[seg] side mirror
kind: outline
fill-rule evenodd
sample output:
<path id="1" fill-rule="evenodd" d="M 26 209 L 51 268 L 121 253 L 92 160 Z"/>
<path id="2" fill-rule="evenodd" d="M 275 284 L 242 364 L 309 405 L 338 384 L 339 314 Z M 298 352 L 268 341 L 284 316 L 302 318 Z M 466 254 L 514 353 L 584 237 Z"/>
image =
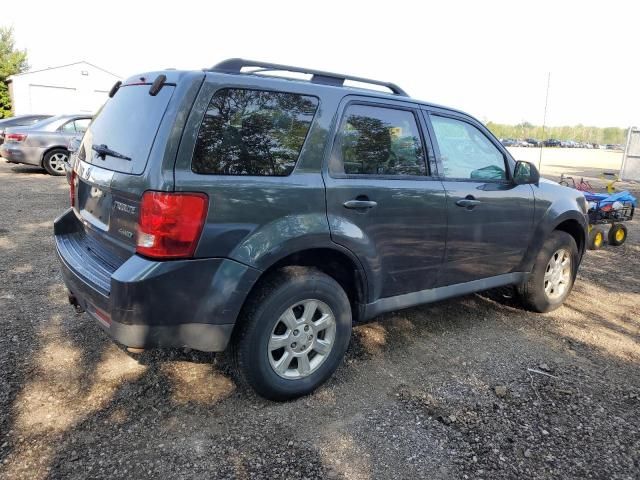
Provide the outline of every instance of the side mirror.
<path id="1" fill-rule="evenodd" d="M 523 161 L 517 161 L 514 170 L 513 180 L 516 185 L 533 184 L 538 185 L 540 178 L 539 172 L 534 164 L 529 162 Z"/>

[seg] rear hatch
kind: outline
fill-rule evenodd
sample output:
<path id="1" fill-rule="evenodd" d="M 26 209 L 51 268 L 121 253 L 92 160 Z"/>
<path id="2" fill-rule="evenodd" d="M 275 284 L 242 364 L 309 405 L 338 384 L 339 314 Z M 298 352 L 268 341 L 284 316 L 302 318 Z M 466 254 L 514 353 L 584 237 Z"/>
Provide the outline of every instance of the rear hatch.
<path id="1" fill-rule="evenodd" d="M 173 71 L 148 74 L 125 81 L 99 111 L 86 132 L 77 153 L 77 160 L 73 168 L 71 189 L 73 209 L 79 221 L 78 228 L 65 239 L 70 253 L 77 256 L 84 252 L 86 262 L 100 262 L 99 268 L 105 276 L 114 271 L 135 252 L 140 203 L 143 193 L 148 190 L 173 190 L 173 170 L 175 155 L 171 159 L 172 141 L 182 130 L 181 119 L 184 115 L 184 101 L 190 106 L 190 96 L 195 95 L 203 74 Z M 159 91 L 151 92 L 150 87 L 157 78 L 166 74 L 166 79 Z M 190 77 L 190 81 L 181 82 L 186 77 Z"/>

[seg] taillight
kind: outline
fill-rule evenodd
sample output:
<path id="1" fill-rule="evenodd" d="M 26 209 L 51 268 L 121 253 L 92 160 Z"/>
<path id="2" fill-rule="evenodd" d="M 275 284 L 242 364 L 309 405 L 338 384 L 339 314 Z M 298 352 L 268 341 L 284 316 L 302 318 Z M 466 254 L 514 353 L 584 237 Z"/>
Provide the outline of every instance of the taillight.
<path id="1" fill-rule="evenodd" d="M 27 134 L 17 133 L 7 133 L 5 137 L 5 141 L 22 142 L 27 138 Z"/>
<path id="2" fill-rule="evenodd" d="M 140 209 L 137 240 L 137 253 L 146 256 L 156 258 L 187 258 L 193 256 L 206 219 L 208 208 L 208 196 L 203 193 L 188 193 L 176 192 L 172 193 L 148 191 L 143 194 Z"/>
<path id="3" fill-rule="evenodd" d="M 75 206 L 76 191 L 77 183 L 77 176 L 76 172 L 72 169 L 70 180 L 70 201 L 71 207 Z"/>

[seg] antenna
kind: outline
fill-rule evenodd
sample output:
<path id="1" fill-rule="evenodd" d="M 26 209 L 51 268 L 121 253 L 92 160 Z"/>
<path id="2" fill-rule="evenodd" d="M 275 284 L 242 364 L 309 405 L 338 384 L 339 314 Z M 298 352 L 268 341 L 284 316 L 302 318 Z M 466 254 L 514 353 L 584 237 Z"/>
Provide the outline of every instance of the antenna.
<path id="1" fill-rule="evenodd" d="M 545 103 L 542 130 L 543 138 L 540 150 L 538 169 L 539 173 L 541 171 L 541 167 L 542 153 L 544 146 L 545 129 L 546 125 L 547 110 L 549 93 L 550 82 L 551 72 L 548 72 L 547 86 L 546 91 Z"/>

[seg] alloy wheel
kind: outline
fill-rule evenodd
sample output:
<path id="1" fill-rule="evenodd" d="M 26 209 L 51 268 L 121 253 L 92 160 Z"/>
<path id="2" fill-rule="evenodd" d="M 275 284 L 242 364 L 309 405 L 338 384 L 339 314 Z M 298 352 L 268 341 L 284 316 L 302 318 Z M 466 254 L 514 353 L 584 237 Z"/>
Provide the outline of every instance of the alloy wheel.
<path id="1" fill-rule="evenodd" d="M 268 342 L 268 355 L 270 364 L 276 374 L 283 378 L 293 380 L 306 377 L 317 371 L 328 357 L 334 345 L 336 334 L 336 321 L 333 312 L 326 303 L 313 299 L 308 299 L 292 305 L 280 316 L 273 329 Z"/>
<path id="2" fill-rule="evenodd" d="M 558 249 L 551 257 L 546 268 L 544 278 L 544 290 L 546 295 L 549 300 L 556 300 L 562 297 L 570 286 L 572 272 L 571 265 L 571 253 L 565 249 Z"/>

